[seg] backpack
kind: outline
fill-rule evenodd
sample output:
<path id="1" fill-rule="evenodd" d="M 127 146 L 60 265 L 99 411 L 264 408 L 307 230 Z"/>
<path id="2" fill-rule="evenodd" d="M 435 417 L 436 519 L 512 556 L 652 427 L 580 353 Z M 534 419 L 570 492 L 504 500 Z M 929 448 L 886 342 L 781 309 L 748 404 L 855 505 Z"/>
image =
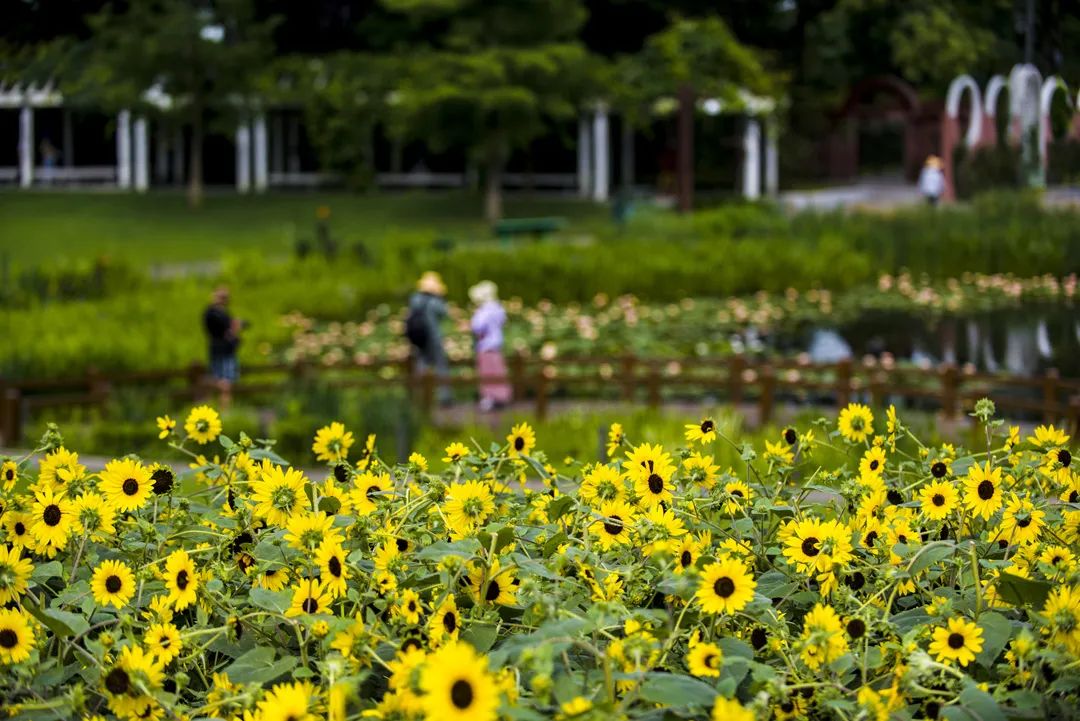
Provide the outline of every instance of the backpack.
<path id="1" fill-rule="evenodd" d="M 405 321 L 405 336 L 412 345 L 418 349 L 422 350 L 427 347 L 430 337 L 429 329 L 424 315 L 422 307 L 411 307 Z"/>

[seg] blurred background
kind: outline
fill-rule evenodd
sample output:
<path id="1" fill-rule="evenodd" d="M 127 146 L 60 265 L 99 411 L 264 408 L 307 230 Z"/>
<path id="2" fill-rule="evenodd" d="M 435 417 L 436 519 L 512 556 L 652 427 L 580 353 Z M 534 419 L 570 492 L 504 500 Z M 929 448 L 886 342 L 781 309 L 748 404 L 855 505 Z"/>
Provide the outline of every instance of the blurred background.
<path id="1" fill-rule="evenodd" d="M 828 406 L 855 400 L 906 408 L 944 435 L 967 432 L 965 410 L 986 393 L 1017 421 L 1076 424 L 1080 409 L 1080 323 L 1074 305 L 1080 258 L 1080 97 L 1080 2 L 1065 0 L 754 0 L 720 3 L 643 0 L 308 0 L 145 0 L 10 0 L 0 36 L 0 385 L 0 448 L 26 448 L 53 421 L 83 453 L 158 452 L 152 418 L 204 401 L 225 407 L 226 428 L 279 439 L 282 451 L 304 461 L 315 429 L 333 419 L 380 438 L 380 452 L 403 459 L 414 448 L 433 455 L 451 437 L 498 441 L 514 419 L 538 423 L 560 453 L 589 461 L 602 453 L 609 423 L 623 419 L 634 439 L 679 439 L 683 419 L 710 413 L 733 432 L 772 435 Z M 485 279 L 496 285 L 498 343 L 480 310 L 486 298 L 468 292 Z M 509 395 L 484 387 L 484 351 Z M 417 302 L 429 328 L 418 342 L 410 329 Z M 424 294 L 416 284 L 426 271 L 439 274 Z"/>

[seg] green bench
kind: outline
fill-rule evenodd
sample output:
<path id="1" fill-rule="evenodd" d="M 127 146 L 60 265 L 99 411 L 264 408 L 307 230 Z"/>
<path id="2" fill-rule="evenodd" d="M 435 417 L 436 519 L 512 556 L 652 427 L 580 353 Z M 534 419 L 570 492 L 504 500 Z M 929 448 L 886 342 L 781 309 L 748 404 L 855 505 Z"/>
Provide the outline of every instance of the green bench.
<path id="1" fill-rule="evenodd" d="M 504 219 L 496 222 L 493 226 L 493 231 L 496 237 L 506 243 L 516 237 L 527 235 L 539 239 L 564 228 L 567 223 L 566 218 L 554 217 L 540 217 L 538 218 L 520 218 Z"/>

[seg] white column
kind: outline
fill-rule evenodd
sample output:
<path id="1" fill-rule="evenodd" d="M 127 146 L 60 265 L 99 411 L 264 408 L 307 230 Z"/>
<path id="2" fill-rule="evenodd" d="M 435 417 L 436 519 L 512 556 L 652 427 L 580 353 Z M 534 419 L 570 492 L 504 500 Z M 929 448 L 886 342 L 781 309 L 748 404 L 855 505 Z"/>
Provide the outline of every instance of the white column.
<path id="1" fill-rule="evenodd" d="M 264 192 L 268 185 L 268 144 L 266 118 L 264 114 L 259 114 L 254 119 L 252 125 L 254 160 L 254 187 L 257 192 Z"/>
<path id="2" fill-rule="evenodd" d="M 765 191 L 767 196 L 771 198 L 777 197 L 779 184 L 778 137 L 779 131 L 775 117 L 770 116 L 766 121 L 765 156 Z"/>
<path id="3" fill-rule="evenodd" d="M 583 197 L 588 197 L 592 185 L 590 169 L 591 150 L 590 145 L 591 128 L 587 116 L 582 116 L 579 121 L 577 174 L 579 194 Z"/>
<path id="4" fill-rule="evenodd" d="M 146 192 L 149 186 L 149 157 L 147 119 L 141 115 L 136 117 L 134 124 L 134 187 L 137 192 Z"/>
<path id="5" fill-rule="evenodd" d="M 130 113 L 127 109 L 118 113 L 116 134 L 117 154 L 117 186 L 122 189 L 129 189 L 131 185 L 131 142 Z"/>
<path id="6" fill-rule="evenodd" d="M 244 193 L 249 192 L 251 185 L 251 138 L 250 128 L 245 122 L 238 126 L 235 134 L 236 156 L 236 187 L 239 192 Z"/>
<path id="7" fill-rule="evenodd" d="M 761 193 L 760 152 L 761 137 L 760 124 L 755 118 L 747 117 L 745 126 L 743 140 L 743 155 L 744 159 L 743 176 L 743 197 L 753 200 L 759 198 Z"/>
<path id="8" fill-rule="evenodd" d="M 608 200 L 610 181 L 610 138 L 607 107 L 601 103 L 596 109 L 593 126 L 594 176 L 593 199 L 598 202 L 604 202 Z"/>
<path id="9" fill-rule="evenodd" d="M 19 133 L 19 147 L 20 187 L 29 188 L 33 183 L 34 159 L 34 133 L 33 110 L 29 107 L 23 107 L 20 112 Z"/>

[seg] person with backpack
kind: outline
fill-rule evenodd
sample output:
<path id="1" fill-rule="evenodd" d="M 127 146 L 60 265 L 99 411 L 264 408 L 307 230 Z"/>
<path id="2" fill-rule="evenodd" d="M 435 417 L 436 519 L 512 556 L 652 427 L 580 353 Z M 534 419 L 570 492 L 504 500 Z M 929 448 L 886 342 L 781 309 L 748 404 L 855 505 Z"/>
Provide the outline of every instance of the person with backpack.
<path id="1" fill-rule="evenodd" d="M 447 314 L 447 307 L 445 299 L 446 287 L 440 275 L 432 270 L 423 273 L 417 284 L 417 290 L 410 296 L 405 326 L 405 335 L 411 346 L 417 372 L 422 374 L 431 370 L 439 380 L 445 379 L 449 373 L 447 357 L 443 345 L 440 323 Z M 440 404 L 446 405 L 452 402 L 452 391 L 443 381 L 438 384 L 437 396 Z"/>

